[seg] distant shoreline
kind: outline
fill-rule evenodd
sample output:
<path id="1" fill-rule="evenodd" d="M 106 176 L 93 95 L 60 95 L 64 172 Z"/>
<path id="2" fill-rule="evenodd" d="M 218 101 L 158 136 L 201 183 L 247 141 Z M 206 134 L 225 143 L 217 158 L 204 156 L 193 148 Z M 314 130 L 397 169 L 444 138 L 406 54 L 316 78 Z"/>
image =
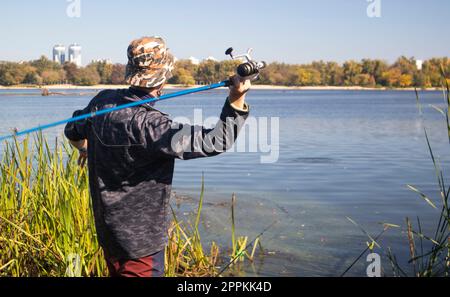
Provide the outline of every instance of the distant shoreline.
<path id="1" fill-rule="evenodd" d="M 301 86 L 303 87 L 295 86 L 286 86 L 264 85 L 253 85 L 251 89 L 256 90 L 312 90 L 325 91 L 327 90 L 336 91 L 340 90 L 355 91 L 414 91 L 414 88 L 388 88 L 384 87 L 376 88 L 371 88 L 356 86 Z M 60 89 L 67 90 L 71 89 L 76 90 L 90 90 L 113 89 L 128 88 L 130 85 L 103 85 L 81 86 L 66 84 L 61 84 L 57 85 L 40 86 L 30 85 L 4 86 L 0 86 L 0 90 L 41 90 L 46 89 L 51 90 Z M 183 85 L 172 85 L 170 84 L 165 86 L 165 89 L 182 89 L 200 87 L 200 85 L 185 86 Z M 427 88 L 419 90 L 426 91 L 436 91 L 441 89 L 439 88 Z"/>

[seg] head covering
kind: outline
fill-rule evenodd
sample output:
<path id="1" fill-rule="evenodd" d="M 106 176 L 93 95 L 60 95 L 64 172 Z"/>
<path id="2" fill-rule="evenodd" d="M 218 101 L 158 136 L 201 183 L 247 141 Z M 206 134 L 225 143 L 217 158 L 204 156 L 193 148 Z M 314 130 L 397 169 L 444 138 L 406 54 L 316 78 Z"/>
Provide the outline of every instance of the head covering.
<path id="1" fill-rule="evenodd" d="M 159 86 L 172 77 L 172 71 L 174 67 L 174 57 L 169 53 L 163 38 L 154 36 L 156 37 L 142 37 L 131 42 L 127 50 L 128 62 L 126 69 L 126 81 L 129 85 L 147 88 L 151 88 Z"/>

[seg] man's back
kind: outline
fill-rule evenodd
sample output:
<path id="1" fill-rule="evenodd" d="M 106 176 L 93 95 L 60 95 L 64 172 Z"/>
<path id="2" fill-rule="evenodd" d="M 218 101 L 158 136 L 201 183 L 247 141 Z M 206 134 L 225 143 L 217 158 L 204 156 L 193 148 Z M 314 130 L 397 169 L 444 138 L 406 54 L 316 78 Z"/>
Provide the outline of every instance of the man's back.
<path id="1" fill-rule="evenodd" d="M 245 94 L 250 87 L 250 81 L 234 75 L 230 80 L 230 93 L 222 109 L 219 120 L 213 129 L 173 123 L 168 117 L 148 104 L 144 104 L 95 116 L 88 119 L 67 124 L 64 132 L 70 141 L 80 152 L 80 166 L 88 159 L 90 190 L 99 242 L 103 249 L 110 274 L 114 276 L 162 276 L 164 269 L 164 248 L 167 241 L 167 216 L 175 159 L 190 159 L 214 156 L 227 150 L 232 146 L 249 113 L 249 108 L 245 101 Z M 74 116 L 87 114 L 152 97 L 159 97 L 166 82 L 171 77 L 175 59 L 168 50 L 163 39 L 159 37 L 142 37 L 131 42 L 127 50 L 128 62 L 126 69 L 125 80 L 130 85 L 129 89 L 101 91 L 86 108 L 75 112 Z"/>
<path id="2" fill-rule="evenodd" d="M 173 175 L 174 163 L 174 158 L 163 158 L 151 152 L 151 147 L 146 140 L 146 127 L 152 123 L 165 120 L 165 115 L 148 105 L 143 105 L 98 116 L 88 121 L 67 126 L 66 134 L 70 139 L 83 138 L 88 140 L 88 159 L 90 189 L 92 198 L 97 231 L 100 242 L 108 254 L 118 257 L 140 258 L 160 250 L 164 247 L 166 227 L 165 220 Z M 142 99 L 128 89 L 103 91 L 93 99 L 85 110 L 75 113 L 80 114 L 113 107 Z"/>
<path id="3" fill-rule="evenodd" d="M 227 100 L 222 110 L 221 119 L 213 130 L 172 123 L 168 116 L 147 104 L 97 116 L 89 120 L 68 124 L 65 131 L 67 137 L 72 140 L 88 139 L 88 160 L 90 187 L 97 230 L 100 242 L 106 253 L 118 258 L 138 258 L 152 254 L 163 249 L 166 242 L 167 216 L 175 159 L 190 159 L 217 155 L 233 144 L 248 112 L 234 109 Z M 73 116 L 93 112 L 144 99 L 148 95 L 134 88 L 118 90 L 106 90 L 99 93 L 84 110 L 75 112 Z M 221 142 L 226 142 L 225 147 L 216 145 Z"/>

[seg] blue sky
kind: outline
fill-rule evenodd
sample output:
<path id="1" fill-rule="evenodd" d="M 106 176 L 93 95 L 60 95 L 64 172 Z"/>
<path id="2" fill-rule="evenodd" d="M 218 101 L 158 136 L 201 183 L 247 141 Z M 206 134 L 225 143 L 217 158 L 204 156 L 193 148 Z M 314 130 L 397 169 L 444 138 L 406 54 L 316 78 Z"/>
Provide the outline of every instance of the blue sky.
<path id="1" fill-rule="evenodd" d="M 81 0 L 81 18 L 69 18 L 66 13 L 68 0 L 11 0 L 0 2 L 0 60 L 32 60 L 43 54 L 51 57 L 51 47 L 55 44 L 79 43 L 83 48 L 83 64 L 93 59 L 106 58 L 122 63 L 126 62 L 126 48 L 132 39 L 146 35 L 159 35 L 164 37 L 172 51 L 179 58 L 212 56 L 225 60 L 224 50 L 231 45 L 243 52 L 248 47 L 254 47 L 256 57 L 270 61 L 278 61 L 292 63 L 303 63 L 321 59 L 341 62 L 348 59 L 380 58 L 392 61 L 400 55 L 412 56 L 421 59 L 437 56 L 448 56 L 450 48 L 450 0 L 381 0 L 381 18 L 368 18 L 366 11 L 369 2 L 365 0 L 263 0 L 228 1 L 200 0 L 167 1 L 141 0 Z"/>

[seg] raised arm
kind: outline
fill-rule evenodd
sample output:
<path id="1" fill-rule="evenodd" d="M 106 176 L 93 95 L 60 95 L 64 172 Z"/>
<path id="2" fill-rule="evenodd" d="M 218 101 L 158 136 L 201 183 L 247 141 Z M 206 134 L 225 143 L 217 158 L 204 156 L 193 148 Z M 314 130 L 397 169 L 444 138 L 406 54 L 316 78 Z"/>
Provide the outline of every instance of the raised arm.
<path id="1" fill-rule="evenodd" d="M 174 122 L 167 117 L 153 118 L 149 119 L 146 131 L 147 148 L 152 152 L 166 157 L 182 159 L 184 160 L 197 158 L 214 156 L 224 152 L 232 147 L 249 113 L 249 107 L 245 102 L 245 96 L 251 85 L 250 81 L 242 79 L 238 75 L 231 78 L 233 83 L 230 89 L 229 95 L 223 107 L 219 120 L 214 128 L 210 129 L 200 126 L 193 126 Z"/>

